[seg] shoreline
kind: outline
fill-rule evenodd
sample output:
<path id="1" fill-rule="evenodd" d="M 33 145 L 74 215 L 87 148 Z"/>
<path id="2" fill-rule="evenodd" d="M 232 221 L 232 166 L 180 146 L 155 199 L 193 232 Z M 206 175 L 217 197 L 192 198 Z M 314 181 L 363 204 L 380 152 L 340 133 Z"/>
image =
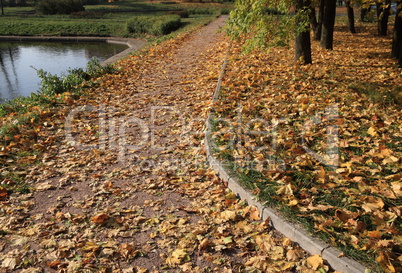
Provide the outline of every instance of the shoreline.
<path id="1" fill-rule="evenodd" d="M 128 48 L 117 54 L 112 56 L 101 63 L 102 67 L 103 66 L 114 63 L 121 59 L 125 58 L 127 56 L 131 53 L 136 51 L 142 48 L 147 44 L 146 40 L 140 39 L 131 38 L 111 37 L 94 37 L 72 36 L 65 36 L 61 37 L 53 36 L 0 36 L 0 41 L 15 41 L 44 42 L 97 42 L 101 43 L 122 44 L 127 45 Z"/>

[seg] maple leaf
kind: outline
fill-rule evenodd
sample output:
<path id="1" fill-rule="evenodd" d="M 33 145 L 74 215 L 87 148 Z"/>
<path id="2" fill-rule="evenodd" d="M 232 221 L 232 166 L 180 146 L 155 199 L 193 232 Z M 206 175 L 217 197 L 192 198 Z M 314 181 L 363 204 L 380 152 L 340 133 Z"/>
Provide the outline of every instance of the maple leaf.
<path id="1" fill-rule="evenodd" d="M 261 219 L 259 210 L 257 209 L 259 208 L 257 208 L 253 206 L 252 208 L 251 206 L 250 213 L 250 220 L 259 220 Z"/>
<path id="2" fill-rule="evenodd" d="M 261 250 L 267 253 L 269 253 L 271 249 L 275 244 L 271 236 L 267 234 L 263 234 L 255 236 L 255 239 L 256 243 Z"/>
<path id="3" fill-rule="evenodd" d="M 312 269 L 316 270 L 324 265 L 324 262 L 321 256 L 317 254 L 314 255 L 307 258 L 307 264 L 312 267 Z"/>
<path id="4" fill-rule="evenodd" d="M 177 249 L 170 253 L 170 254 L 166 260 L 166 262 L 170 267 L 174 267 L 177 265 L 182 264 L 182 263 L 190 260 L 190 256 L 187 253 L 185 249 Z"/>
<path id="5" fill-rule="evenodd" d="M 293 249 L 289 249 L 286 254 L 286 257 L 288 261 L 296 261 L 303 257 L 304 255 L 304 251 L 300 248 L 297 248 Z"/>
<path id="6" fill-rule="evenodd" d="M 245 264 L 246 266 L 250 266 L 258 269 L 263 271 L 264 272 L 268 272 L 272 265 L 272 262 L 268 256 L 258 256 L 254 257 L 251 257 Z M 245 272 L 251 272 L 249 268 L 248 271 Z"/>
<path id="7" fill-rule="evenodd" d="M 220 213 L 220 218 L 226 221 L 233 220 L 237 217 L 236 211 L 228 210 L 226 210 Z"/>

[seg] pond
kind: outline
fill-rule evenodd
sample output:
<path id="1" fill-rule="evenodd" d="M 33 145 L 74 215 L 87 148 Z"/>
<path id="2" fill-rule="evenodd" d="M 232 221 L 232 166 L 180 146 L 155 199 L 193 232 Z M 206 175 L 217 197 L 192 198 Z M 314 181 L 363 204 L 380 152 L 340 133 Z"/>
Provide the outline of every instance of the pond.
<path id="1" fill-rule="evenodd" d="M 127 49 L 127 45 L 122 44 L 91 42 L 28 42 L 0 41 L 0 103 L 21 96 L 28 96 L 32 93 L 37 91 L 39 87 L 40 81 L 36 70 L 42 69 L 45 71 L 58 76 L 65 74 L 69 68 L 85 68 L 88 62 L 95 57 L 101 62 Z"/>

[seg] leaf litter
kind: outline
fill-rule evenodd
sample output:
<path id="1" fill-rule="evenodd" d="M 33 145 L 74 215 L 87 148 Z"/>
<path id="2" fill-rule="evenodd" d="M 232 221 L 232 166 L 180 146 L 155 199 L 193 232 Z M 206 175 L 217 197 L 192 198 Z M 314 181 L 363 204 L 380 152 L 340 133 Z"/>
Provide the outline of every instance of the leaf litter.
<path id="1" fill-rule="evenodd" d="M 7 137 L 2 141 L 1 156 L 3 179 L 0 191 L 1 210 L 0 215 L 0 259 L 2 272 L 165 272 L 313 272 L 318 269 L 331 273 L 327 265 L 306 260 L 309 256 L 298 245 L 283 237 L 270 227 L 268 221 L 259 221 L 258 210 L 237 199 L 207 165 L 203 143 L 203 133 L 212 95 L 228 43 L 217 31 L 225 19 L 221 18 L 215 22 L 190 34 L 186 33 L 118 62 L 118 72 L 100 77 L 87 89 L 88 94 L 79 97 L 67 94 L 59 96 L 55 102 L 56 107 L 35 108 L 39 117 L 18 126 L 18 137 Z M 17 192 L 15 186 L 23 180 L 25 188 Z M 2 125 L 14 118 L 7 116 L 2 121 Z"/>
<path id="2" fill-rule="evenodd" d="M 401 148 L 401 95 L 402 77 L 394 59 L 390 58 L 391 37 L 382 38 L 375 36 L 375 25 L 363 24 L 358 34 L 353 35 L 343 31 L 339 24 L 335 36 L 336 45 L 333 51 L 322 50 L 317 43 L 313 43 L 314 61 L 312 65 L 304 66 L 294 63 L 292 50 L 274 47 L 269 53 L 256 51 L 249 55 L 241 55 L 241 43 L 233 44 L 219 99 L 214 106 L 216 116 L 214 137 L 217 157 L 234 165 L 233 170 L 241 177 L 252 177 L 251 181 L 243 181 L 263 201 L 267 201 L 295 219 L 299 219 L 317 234 L 352 257 L 386 272 L 400 272 L 402 268 L 402 241 Z M 319 259 L 313 256 L 306 261 L 314 268 L 320 265 Z"/>

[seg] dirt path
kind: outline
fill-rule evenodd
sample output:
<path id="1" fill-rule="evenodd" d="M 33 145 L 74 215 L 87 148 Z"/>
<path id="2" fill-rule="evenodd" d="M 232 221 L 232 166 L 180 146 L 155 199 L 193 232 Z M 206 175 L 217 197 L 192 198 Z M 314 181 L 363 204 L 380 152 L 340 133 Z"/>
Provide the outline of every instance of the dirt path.
<path id="1" fill-rule="evenodd" d="M 42 146 L 49 140 L 39 166 L 28 167 L 28 179 L 36 192 L 12 196 L 1 208 L 0 226 L 1 236 L 0 248 L 3 272 L 179 272 L 230 272 L 258 272 L 253 270 L 279 270 L 283 272 L 307 272 L 305 254 L 300 248 L 271 230 L 267 223 L 258 222 L 258 212 L 235 198 L 207 166 L 203 144 L 203 131 L 214 88 L 227 47 L 222 34 L 217 32 L 226 18 L 219 19 L 191 35 L 186 34 L 151 49 L 148 54 L 129 58 L 119 63 L 119 73 L 103 77 L 91 95 L 74 100 L 59 113 L 63 118 L 44 123 L 41 134 Z"/>

